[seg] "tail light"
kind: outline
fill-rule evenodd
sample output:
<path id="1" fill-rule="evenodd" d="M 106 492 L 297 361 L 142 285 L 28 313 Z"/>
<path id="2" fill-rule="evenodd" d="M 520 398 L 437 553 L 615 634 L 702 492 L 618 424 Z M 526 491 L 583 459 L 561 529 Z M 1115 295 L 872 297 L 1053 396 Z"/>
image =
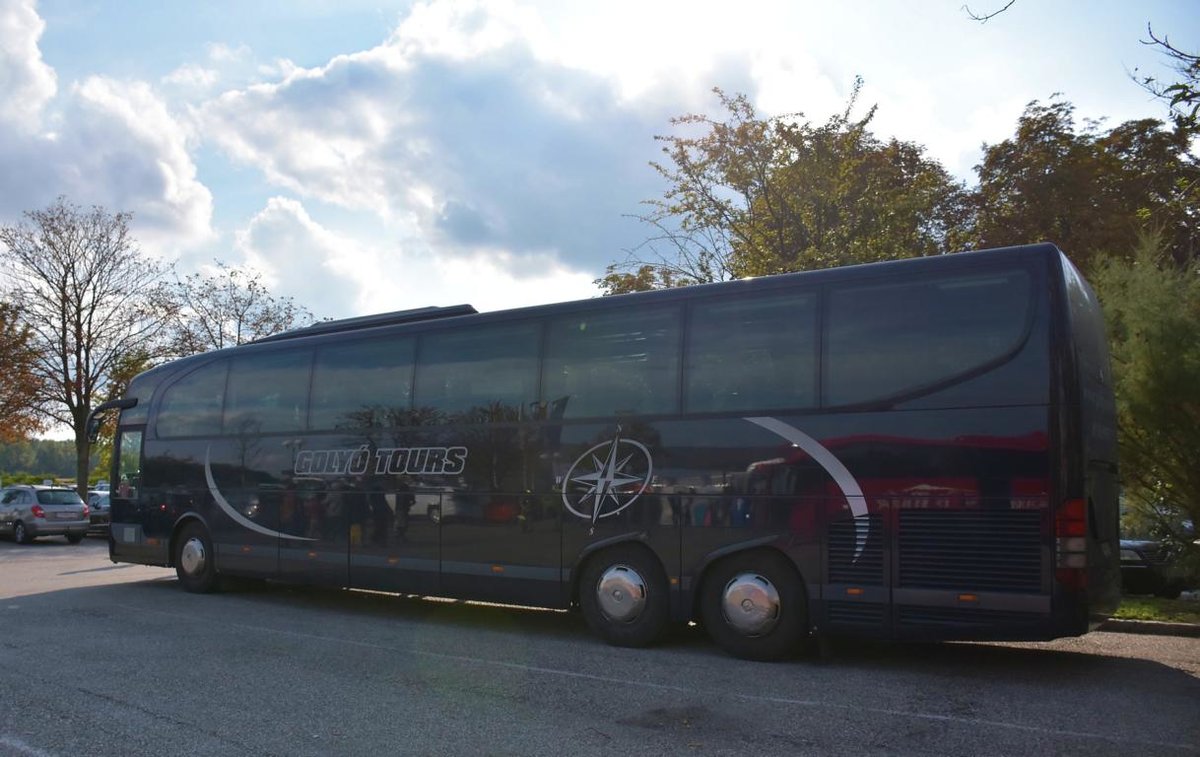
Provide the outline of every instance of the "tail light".
<path id="1" fill-rule="evenodd" d="M 1085 499 L 1071 499 L 1064 502 L 1057 513 L 1055 521 L 1056 549 L 1056 580 L 1067 589 L 1079 591 L 1087 588 L 1087 504 Z"/>
<path id="2" fill-rule="evenodd" d="M 31 514 L 36 518 L 44 518 L 45 514 L 44 509 L 39 505 L 34 504 L 31 508 Z"/>
<path id="3" fill-rule="evenodd" d="M 90 509 L 89 511 L 89 506 L 85 503 L 83 506 L 83 517 L 89 517 Z"/>

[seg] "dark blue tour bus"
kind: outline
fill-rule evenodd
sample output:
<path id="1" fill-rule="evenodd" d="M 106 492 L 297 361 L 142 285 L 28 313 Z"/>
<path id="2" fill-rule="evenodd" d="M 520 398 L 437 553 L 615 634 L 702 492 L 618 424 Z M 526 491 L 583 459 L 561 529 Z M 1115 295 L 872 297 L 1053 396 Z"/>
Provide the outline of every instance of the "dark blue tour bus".
<path id="1" fill-rule="evenodd" d="M 614 645 L 649 645 L 673 623 L 696 621 L 729 653 L 758 660 L 783 657 L 810 633 L 925 639 L 1045 639 L 1085 633 L 1116 607 L 1120 578 L 1114 406 L 1102 316 L 1091 289 L 1056 247 L 1038 245 L 905 260 L 480 314 L 468 306 L 422 309 L 325 323 L 156 367 L 133 380 L 125 397 L 95 411 L 119 410 L 110 535 L 111 560 L 174 567 L 185 590 L 206 592 L 233 576 L 581 610 L 592 630 Z"/>

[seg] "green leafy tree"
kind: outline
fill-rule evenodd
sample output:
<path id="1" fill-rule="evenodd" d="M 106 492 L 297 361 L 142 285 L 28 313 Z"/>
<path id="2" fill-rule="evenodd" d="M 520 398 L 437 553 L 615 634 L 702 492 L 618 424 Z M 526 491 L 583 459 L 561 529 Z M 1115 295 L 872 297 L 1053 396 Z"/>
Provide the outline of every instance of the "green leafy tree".
<path id="1" fill-rule="evenodd" d="M 41 395 L 41 380 L 36 370 L 37 356 L 34 348 L 32 330 L 21 321 L 19 308 L 13 304 L 0 302 L 0 352 L 4 357 L 4 370 L 0 372 L 0 418 L 4 419 L 0 427 L 0 441 L 12 442 L 26 438 L 45 427 L 45 417 L 38 412 L 37 406 Z"/>
<path id="2" fill-rule="evenodd" d="M 621 270 L 621 264 L 611 264 L 606 267 L 606 274 L 603 278 L 594 280 L 594 284 L 602 289 L 606 295 L 623 294 L 631 292 L 670 288 L 704 282 L 679 271 L 677 265 L 665 260 L 661 265 L 641 264 L 634 270 Z"/>
<path id="3" fill-rule="evenodd" d="M 5 263 L 8 285 L 7 300 L 21 303 L 21 319 L 29 329 L 36 359 L 33 369 L 39 380 L 38 412 L 49 422 L 70 427 L 74 433 L 76 479 L 83 493 L 89 470 L 90 447 L 86 427 L 90 411 L 106 393 L 125 357 L 154 347 L 169 311 L 161 286 L 163 268 L 141 254 L 129 230 L 130 213 L 110 213 L 98 206 L 86 211 L 60 197 L 46 209 L 26 212 L 24 222 L 0 227 L 0 258 Z"/>
<path id="4" fill-rule="evenodd" d="M 844 111 L 815 126 L 799 113 L 760 119 L 747 98 L 714 90 L 726 114 L 724 121 L 694 114 L 671 119 L 679 134 L 659 137 L 667 161 L 651 164 L 669 183 L 664 197 L 647 202 L 651 211 L 641 218 L 657 232 L 623 262 L 612 266 L 597 283 L 609 293 L 673 286 L 938 253 L 966 219 L 965 191 L 937 162 L 925 156 L 922 146 L 896 140 L 880 140 L 869 129 L 875 109 L 854 117 L 861 85 L 858 81 Z"/>
<path id="5" fill-rule="evenodd" d="M 1200 167 L 1189 151 L 1189 136 L 1179 128 L 1169 129 L 1155 119 L 1130 121 L 1104 132 L 1096 121 L 1077 129 L 1073 105 L 1057 98 L 1048 103 L 1031 102 L 1020 117 L 1013 137 L 986 148 L 978 170 L 979 184 L 973 195 L 974 223 L 966 239 L 970 246 L 983 248 L 1042 241 L 1056 242 L 1086 273 L 1101 255 L 1131 256 L 1141 234 L 1152 231 L 1160 235 L 1170 254 L 1180 262 L 1195 258 L 1200 235 L 1195 223 L 1200 199 L 1195 189 Z"/>
<path id="6" fill-rule="evenodd" d="M 279 298 L 272 296 L 262 282 L 260 273 L 249 267 L 233 267 L 216 260 L 217 273 L 212 275 L 194 274 L 175 281 L 171 287 L 174 308 L 169 340 L 173 355 L 182 356 L 234 346 L 282 331 L 309 325 L 313 322 L 312 313 L 289 297 Z"/>
<path id="7" fill-rule="evenodd" d="M 1195 265 L 1181 266 L 1169 254 L 1161 236 L 1144 236 L 1132 259 L 1107 258 L 1092 276 L 1108 319 L 1113 358 L 1118 413 L 1121 463 L 1128 527 L 1168 540 L 1179 549 L 1188 549 L 1195 536 L 1184 524 L 1200 525 L 1200 469 L 1194 456 L 1200 448 L 1200 270 Z"/>

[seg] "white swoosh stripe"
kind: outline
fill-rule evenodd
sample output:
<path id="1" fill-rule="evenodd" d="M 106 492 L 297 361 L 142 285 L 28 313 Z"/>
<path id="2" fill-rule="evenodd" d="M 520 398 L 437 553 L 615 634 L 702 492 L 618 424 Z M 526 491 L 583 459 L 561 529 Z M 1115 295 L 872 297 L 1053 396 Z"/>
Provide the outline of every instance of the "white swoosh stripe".
<path id="1" fill-rule="evenodd" d="M 268 536 L 281 537 L 295 540 L 310 541 L 317 541 L 313 538 L 297 536 L 269 529 L 249 519 L 232 507 L 219 491 L 211 470 L 209 457 L 211 448 L 206 448 L 205 470 L 206 480 L 211 494 L 218 505 L 228 516 L 241 525 L 251 530 Z"/>
<path id="2" fill-rule="evenodd" d="M 778 435 L 802 449 L 830 475 L 845 497 L 852 513 L 856 519 L 856 540 L 855 562 L 864 548 L 867 535 L 867 522 L 857 520 L 868 515 L 866 499 L 856 479 L 833 453 L 810 436 L 796 428 L 775 418 L 767 417 L 747 417 L 746 420 Z"/>

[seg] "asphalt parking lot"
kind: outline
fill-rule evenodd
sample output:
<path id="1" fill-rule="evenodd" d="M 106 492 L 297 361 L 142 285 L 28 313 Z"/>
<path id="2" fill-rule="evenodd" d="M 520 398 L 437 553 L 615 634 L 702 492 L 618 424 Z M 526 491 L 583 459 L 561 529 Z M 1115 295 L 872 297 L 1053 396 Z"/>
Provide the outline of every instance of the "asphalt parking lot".
<path id="1" fill-rule="evenodd" d="M 207 596 L 186 594 L 166 569 L 110 564 L 102 541 L 90 538 L 78 547 L 50 539 L 25 548 L 0 540 L 0 739 L 0 755 L 265 754 L 894 754 L 1194 754 L 1200 749 L 1200 639 L 1101 632 L 1049 643 L 888 645 L 841 641 L 827 655 L 768 665 L 726 658 L 696 629 L 683 630 L 663 646 L 646 650 L 617 649 L 595 641 L 577 615 L 362 593 L 258 586 Z"/>

